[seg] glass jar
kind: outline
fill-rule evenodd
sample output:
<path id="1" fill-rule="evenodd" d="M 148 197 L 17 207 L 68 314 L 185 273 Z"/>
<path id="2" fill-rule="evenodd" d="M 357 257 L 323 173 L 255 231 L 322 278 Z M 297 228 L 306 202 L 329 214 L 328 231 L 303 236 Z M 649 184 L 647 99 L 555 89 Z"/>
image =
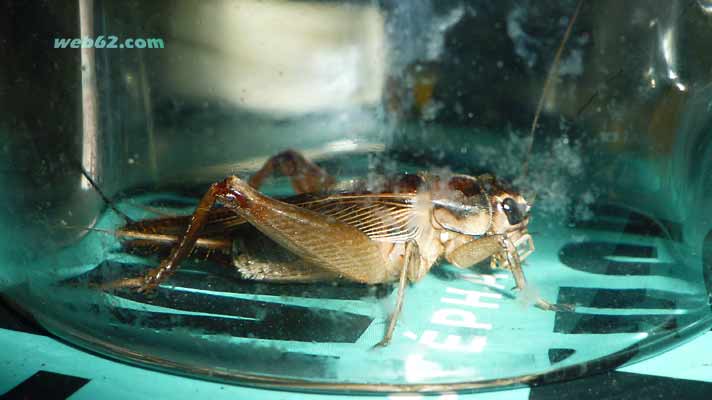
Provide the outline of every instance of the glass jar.
<path id="1" fill-rule="evenodd" d="M 576 1 L 300 1 L 122 2 L 81 0 L 73 3 L 12 3 L 2 18 L 3 62 L 0 66 L 3 203 L 0 230 L 0 288 L 3 297 L 60 338 L 93 351 L 152 368 L 209 379 L 291 389 L 363 391 L 437 391 L 501 387 L 574 378 L 650 357 L 709 328 L 712 279 L 712 135 L 709 36 L 710 5 L 705 2 L 670 1 L 651 8 L 646 1 L 600 1 L 579 6 Z M 298 179 L 312 178 L 315 165 L 334 179 L 329 196 L 370 196 L 369 207 L 403 191 L 401 186 L 383 184 L 401 173 L 423 177 L 417 192 L 429 199 L 423 224 L 438 235 L 400 237 L 375 235 L 360 220 L 316 210 L 295 196 L 284 162 L 258 190 L 268 197 L 267 208 L 294 203 L 326 227 L 308 234 L 348 256 L 357 250 L 328 229 L 345 225 L 377 249 L 417 242 L 425 267 L 422 276 L 408 274 L 401 309 L 390 344 L 377 347 L 397 306 L 399 273 L 364 282 L 315 261 L 283 283 L 245 272 L 256 260 L 244 251 L 245 242 L 261 240 L 269 269 L 277 258 L 304 265 L 300 235 L 281 237 L 222 196 L 212 213 L 240 223 L 197 235 L 204 241 L 152 292 L 138 288 L 186 233 L 187 219 L 211 184 L 232 175 L 247 179 L 275 154 L 300 154 L 314 163 L 296 173 Z M 506 213 L 495 199 L 490 176 L 495 176 L 506 196 L 515 196 L 527 223 L 532 240 L 531 255 L 511 248 L 508 237 L 488 224 Z M 465 175 L 487 201 L 462 209 L 464 191 L 440 192 L 438 184 Z M 456 217 L 485 218 L 489 228 L 462 232 L 433 217 L 436 209 L 452 209 Z M 452 237 L 479 242 L 468 251 L 487 256 L 475 265 L 452 266 Z M 527 283 L 515 280 L 521 255 Z M 306 194 L 323 202 L 325 192 L 314 189 Z M 379 224 L 394 215 L 372 214 Z"/>

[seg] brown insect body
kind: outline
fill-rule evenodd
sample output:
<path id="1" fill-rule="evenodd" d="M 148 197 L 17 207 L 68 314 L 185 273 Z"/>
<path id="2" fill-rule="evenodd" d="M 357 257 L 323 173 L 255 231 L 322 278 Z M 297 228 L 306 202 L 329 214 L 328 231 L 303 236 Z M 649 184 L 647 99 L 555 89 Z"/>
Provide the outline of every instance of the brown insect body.
<path id="1" fill-rule="evenodd" d="M 125 282 L 129 285 L 140 285 L 141 291 L 151 291 L 177 269 L 181 261 L 190 255 L 195 247 L 231 252 L 233 265 L 245 279 L 276 282 L 307 282 L 344 280 L 369 284 L 399 281 L 399 295 L 395 313 L 382 345 L 389 341 L 402 301 L 406 282 L 418 282 L 442 258 L 459 267 L 466 268 L 490 258 L 493 266 L 512 270 L 518 289 L 526 285 L 520 262 L 533 251 L 533 242 L 527 231 L 530 207 L 521 195 L 505 187 L 489 174 L 476 177 L 464 175 L 445 177 L 426 174 L 401 176 L 387 181 L 377 189 L 366 190 L 366 184 L 352 181 L 347 187 L 337 187 L 335 180 L 296 151 L 287 151 L 274 157 L 248 182 L 233 176 L 211 186 L 191 217 L 162 218 L 130 224 L 119 231 L 121 236 L 145 243 L 160 241 L 174 245 L 172 252 L 160 265 L 139 281 Z M 284 199 L 271 198 L 257 190 L 266 177 L 276 170 L 289 176 L 298 195 Z M 549 309 L 560 308 L 538 299 L 538 307 Z M 222 203 L 224 207 L 214 207 L 214 203 Z M 308 194 L 304 189 L 315 190 Z"/>
<path id="2" fill-rule="evenodd" d="M 318 279 L 343 279 L 364 283 L 379 283 L 397 281 L 405 260 L 407 242 L 416 243 L 419 251 L 406 268 L 407 279 L 412 283 L 420 280 L 443 252 L 443 246 L 439 239 L 439 229 L 432 225 L 432 206 L 426 192 L 419 190 L 421 185 L 412 186 L 414 180 L 422 180 L 417 176 L 406 176 L 402 182 L 392 183 L 378 191 L 367 191 L 355 189 L 320 195 L 289 199 L 293 203 L 317 215 L 308 217 L 323 218 L 333 224 L 343 224 L 356 229 L 343 244 L 337 257 L 353 258 L 344 269 L 336 268 L 337 272 L 322 268 L 317 260 L 311 264 L 301 263 L 299 268 L 319 272 Z M 263 246 L 264 252 L 240 258 L 244 252 L 235 246 L 237 256 L 235 264 L 245 276 L 253 279 L 276 280 L 292 280 L 288 265 L 286 274 L 273 275 L 273 266 L 259 261 L 274 250 Z M 368 251 L 376 257 L 363 260 L 359 251 L 351 247 L 356 237 L 360 239 L 365 237 L 370 243 Z M 356 264 L 362 264 L 366 268 L 362 271 L 351 268 Z M 320 231 L 314 230 L 306 235 L 320 235 Z M 323 236 L 314 240 L 326 240 Z M 244 246 L 246 253 L 250 246 Z"/>
<path id="3" fill-rule="evenodd" d="M 381 283 L 397 280 L 405 255 L 405 245 L 410 241 L 418 245 L 418 259 L 413 261 L 407 272 L 409 282 L 418 282 L 442 256 L 454 265 L 465 267 L 470 266 L 462 247 L 493 235 L 515 242 L 530 238 L 526 231 L 529 207 L 521 196 L 503 188 L 490 176 L 472 177 L 461 175 L 455 176 L 443 187 L 440 177 L 427 175 L 406 175 L 392 180 L 379 191 L 358 190 L 365 184 L 350 182 L 351 190 L 340 190 L 326 193 L 304 194 L 282 199 L 274 199 L 262 195 L 251 207 L 251 212 L 234 213 L 227 208 L 215 208 L 209 212 L 208 220 L 195 244 L 199 248 L 214 249 L 231 252 L 234 265 L 246 279 L 280 282 L 309 281 L 343 279 L 365 283 Z M 346 224 L 359 230 L 348 234 L 358 236 L 365 235 L 372 243 L 371 248 L 382 257 L 367 261 L 376 261 L 379 265 L 370 265 L 361 273 L 348 266 L 346 273 L 335 273 L 321 267 L 318 259 L 310 263 L 295 255 L 300 253 L 298 249 L 289 250 L 290 244 L 269 239 L 274 233 L 265 222 L 271 219 L 264 213 L 274 209 L 278 201 L 282 207 L 305 213 L 296 217 L 311 224 L 317 219 L 325 218 L 330 224 Z M 189 217 L 151 219 L 128 225 L 119 231 L 121 236 L 151 244 L 158 242 L 174 244 L 187 227 Z M 317 229 L 298 233 L 304 237 L 317 236 L 315 240 L 326 240 Z M 515 209 L 511 224 L 503 206 L 506 199 Z M 351 247 L 343 247 L 339 257 L 347 256 Z M 508 268 L 507 262 L 497 262 L 496 266 Z M 251 225 L 243 215 L 249 215 L 255 225 Z M 529 254 L 521 254 L 521 260 Z"/>

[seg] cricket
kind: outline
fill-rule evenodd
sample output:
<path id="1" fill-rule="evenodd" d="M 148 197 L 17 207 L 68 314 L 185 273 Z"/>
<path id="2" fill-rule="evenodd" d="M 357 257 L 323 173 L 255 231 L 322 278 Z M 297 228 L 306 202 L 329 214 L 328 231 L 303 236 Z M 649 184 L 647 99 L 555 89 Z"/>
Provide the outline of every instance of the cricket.
<path id="1" fill-rule="evenodd" d="M 171 246 L 170 254 L 142 277 L 121 279 L 106 286 L 133 288 L 142 293 L 150 293 L 174 273 L 196 249 L 229 254 L 232 266 L 247 280 L 283 283 L 301 283 L 347 281 L 368 284 L 397 283 L 397 299 L 383 338 L 377 346 L 386 346 L 391 341 L 405 297 L 408 283 L 417 283 L 439 262 L 444 260 L 459 268 L 468 268 L 488 260 L 491 267 L 511 271 L 517 289 L 521 291 L 528 287 L 522 264 L 536 250 L 529 228 L 531 205 L 520 193 L 491 175 L 432 174 L 427 172 L 383 177 L 375 187 L 364 181 L 341 182 L 297 151 L 287 150 L 271 157 L 248 181 L 234 175 L 211 185 L 190 216 L 172 216 L 129 222 L 117 231 L 117 235 L 138 247 L 159 244 Z M 284 198 L 271 197 L 259 191 L 264 181 L 277 173 L 289 178 L 295 194 Z M 582 3 L 578 4 L 549 71 L 531 129 L 532 140 L 542 106 L 563 49 Z M 537 297 L 533 305 L 541 309 L 553 311 L 573 311 L 572 305 L 552 303 Z"/>
<path id="2" fill-rule="evenodd" d="M 209 187 L 191 216 L 163 217 L 128 223 L 116 232 L 119 237 L 135 241 L 134 245 L 152 245 L 159 241 L 173 246 L 169 256 L 144 276 L 116 281 L 112 286 L 131 287 L 148 294 L 174 273 L 196 248 L 230 253 L 233 265 L 242 278 L 257 281 L 287 283 L 331 282 L 342 280 L 367 284 L 398 282 L 397 300 L 381 345 L 390 343 L 404 300 L 407 283 L 418 283 L 441 258 L 460 268 L 467 268 L 489 259 L 491 267 L 510 270 L 520 291 L 528 286 L 521 264 L 534 250 L 534 242 L 528 231 L 531 207 L 521 195 L 491 175 L 470 176 L 456 174 L 446 177 L 424 173 L 400 175 L 384 179 L 377 190 L 360 181 L 352 181 L 339 185 L 336 179 L 296 151 L 288 150 L 273 157 L 247 181 L 233 175 Z M 282 199 L 272 198 L 259 191 L 262 181 L 276 173 L 289 177 L 296 195 Z M 570 306 L 550 303 L 538 297 L 534 305 L 542 309 L 557 311 L 572 310 Z"/>

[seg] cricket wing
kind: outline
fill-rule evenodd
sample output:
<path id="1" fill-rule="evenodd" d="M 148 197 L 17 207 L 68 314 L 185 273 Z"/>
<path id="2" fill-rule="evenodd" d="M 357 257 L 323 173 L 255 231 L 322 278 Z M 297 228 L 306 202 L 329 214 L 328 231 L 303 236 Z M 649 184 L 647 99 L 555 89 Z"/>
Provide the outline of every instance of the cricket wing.
<path id="1" fill-rule="evenodd" d="M 357 228 L 372 240 L 399 243 L 403 243 L 415 239 L 420 233 L 422 229 L 422 213 L 417 210 L 415 193 L 404 193 L 402 194 L 337 194 L 301 202 L 298 205 L 324 216 Z"/>
<path id="2" fill-rule="evenodd" d="M 285 203 L 290 203 L 355 227 L 373 240 L 400 243 L 404 243 L 417 237 L 421 230 L 420 217 L 415 206 L 415 197 L 414 193 L 390 194 L 357 194 L 345 193 L 322 196 L 300 195 L 284 199 Z M 190 215 L 185 216 L 165 217 L 150 219 L 129 223 L 121 229 L 122 237 L 138 236 L 143 238 L 148 234 L 155 234 L 177 236 L 184 234 L 190 219 Z M 247 222 L 244 218 L 229 208 L 221 207 L 210 210 L 205 225 L 201 230 L 200 237 L 224 237 Z"/>

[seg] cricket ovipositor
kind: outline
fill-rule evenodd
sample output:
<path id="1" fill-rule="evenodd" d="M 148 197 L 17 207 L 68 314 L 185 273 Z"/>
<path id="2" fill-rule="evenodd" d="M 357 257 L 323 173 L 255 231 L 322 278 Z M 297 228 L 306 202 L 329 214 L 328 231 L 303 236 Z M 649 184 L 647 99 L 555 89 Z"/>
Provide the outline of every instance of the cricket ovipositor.
<path id="1" fill-rule="evenodd" d="M 439 176 L 425 173 L 384 178 L 376 190 L 357 180 L 342 185 L 316 165 L 295 151 L 286 151 L 272 158 L 248 181 L 232 176 L 212 185 L 190 217 L 165 217 L 129 223 L 118 231 L 120 236 L 141 243 L 167 242 L 173 246 L 170 255 L 144 277 L 116 282 L 120 286 L 138 286 L 140 291 L 150 291 L 171 275 L 196 247 L 231 253 L 232 264 L 244 279 L 272 282 L 327 282 L 340 280 L 370 284 L 398 282 L 398 299 L 382 344 L 386 344 L 391 339 L 403 301 L 406 284 L 420 281 L 439 260 L 444 259 L 457 267 L 466 268 L 490 258 L 492 267 L 510 269 L 519 290 L 527 286 L 521 264 L 534 250 L 534 243 L 528 229 L 530 206 L 522 196 L 490 175 L 473 176 L 463 175 Z M 270 197 L 258 191 L 262 181 L 275 171 L 290 177 L 296 196 L 280 199 Z M 535 303 L 538 307 L 552 310 L 569 309 L 538 298 Z"/>

